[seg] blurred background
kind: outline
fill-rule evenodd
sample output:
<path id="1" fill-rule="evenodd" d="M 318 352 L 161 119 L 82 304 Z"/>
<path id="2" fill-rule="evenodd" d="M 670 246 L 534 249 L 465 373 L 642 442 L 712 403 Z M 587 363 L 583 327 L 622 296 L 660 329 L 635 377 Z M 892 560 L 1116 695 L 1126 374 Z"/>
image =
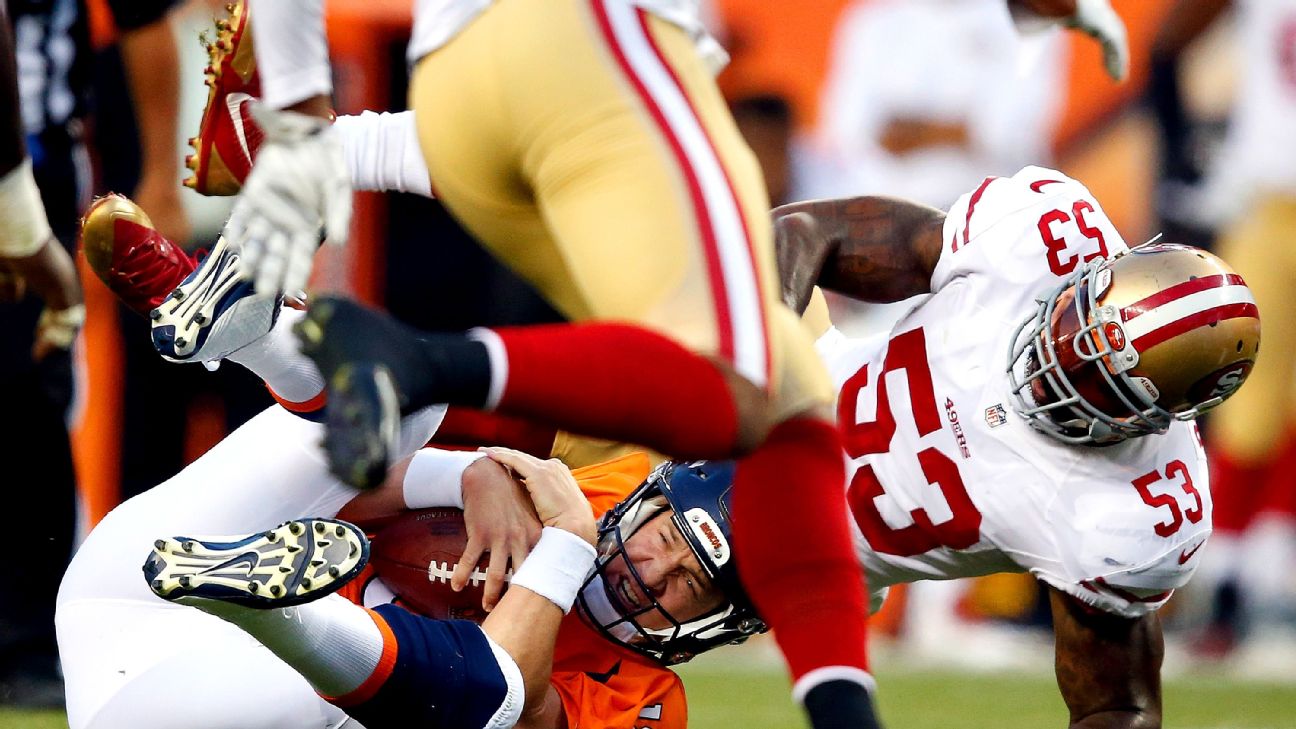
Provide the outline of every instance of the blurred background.
<path id="1" fill-rule="evenodd" d="M 733 59 L 719 78 L 738 122 L 763 164 L 773 204 L 808 198 L 868 194 L 900 195 L 945 208 L 988 175 L 1010 175 L 1027 163 L 1055 167 L 1087 185 L 1131 246 L 1157 236 L 1214 249 L 1239 270 L 1255 291 L 1265 322 L 1265 352 L 1250 385 L 1202 424 L 1212 462 L 1216 528 L 1196 578 L 1167 605 L 1167 726 L 1296 727 L 1296 446 L 1290 425 L 1296 305 L 1287 300 L 1296 266 L 1296 3 L 1291 0 L 1115 0 L 1128 26 L 1133 54 L 1130 79 L 1119 86 L 1106 78 L 1096 44 L 1057 31 L 1022 37 L 1013 29 L 1002 0 L 708 0 L 710 23 Z M 1060 725 L 1066 715 L 1053 683 L 1048 610 L 1030 576 L 1001 575 L 972 581 L 922 584 L 892 591 L 870 634 L 885 719 L 905 727 Z M 77 351 L 75 396 L 69 414 L 78 496 L 78 528 L 83 534 L 116 503 L 169 477 L 271 401 L 261 385 L 241 372 L 166 365 L 150 350 L 143 321 L 124 311 L 82 263 L 89 319 Z M 316 288 L 348 291 L 428 330 L 556 319 L 548 306 L 474 244 L 434 202 L 403 195 L 360 193 L 351 246 L 317 267 Z M 410 0 L 329 0 L 328 9 L 338 113 L 403 109 Z M 798 726 L 774 649 L 765 640 L 686 666 L 697 726 Z M 139 158 L 128 95 L 106 66 L 98 70 L 89 123 L 95 192 L 134 190 Z M 201 81 L 206 55 L 197 37 L 225 12 L 221 3 L 193 0 L 176 5 L 166 20 L 180 50 L 179 144 L 197 129 L 206 90 Z M 229 203 L 184 192 L 177 203 L 188 222 L 187 249 L 211 246 Z M 833 299 L 834 320 L 848 335 L 883 331 L 912 301 L 879 308 Z M 110 48 L 111 29 L 92 24 L 98 49 Z"/>

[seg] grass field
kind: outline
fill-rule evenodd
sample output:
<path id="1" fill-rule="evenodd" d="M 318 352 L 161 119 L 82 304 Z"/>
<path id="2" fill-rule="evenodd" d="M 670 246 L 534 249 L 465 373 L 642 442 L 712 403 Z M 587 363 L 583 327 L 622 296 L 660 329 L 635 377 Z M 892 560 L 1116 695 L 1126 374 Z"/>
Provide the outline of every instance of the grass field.
<path id="1" fill-rule="evenodd" d="M 1046 674 L 994 674 L 976 675 L 907 670 L 899 672 L 878 671 L 881 686 L 879 704 L 886 726 L 892 729 L 1042 729 L 1067 726 L 1067 715 L 1052 678 Z M 1170 729 L 1296 729 L 1296 685 L 1242 683 L 1197 677 L 1166 682 L 1164 727 Z M 788 729 L 807 726 L 788 700 L 787 685 L 782 676 L 769 672 L 723 670 L 703 665 L 683 669 L 690 696 L 690 728 Z"/>
<path id="2" fill-rule="evenodd" d="M 882 687 L 880 704 L 884 720 L 890 729 L 1041 729 L 1066 726 L 1066 714 L 1051 677 L 1043 673 L 974 675 L 904 669 L 878 670 Z M 758 661 L 754 666 L 736 666 L 729 662 L 704 662 L 682 668 L 689 691 L 692 729 L 793 729 L 806 726 L 790 702 L 786 681 L 774 668 Z M 1296 729 L 1296 685 L 1247 683 L 1201 676 L 1168 680 L 1165 689 L 1166 729 Z M 0 709 L 0 729 L 66 729 L 67 725 L 61 712 L 17 712 Z"/>

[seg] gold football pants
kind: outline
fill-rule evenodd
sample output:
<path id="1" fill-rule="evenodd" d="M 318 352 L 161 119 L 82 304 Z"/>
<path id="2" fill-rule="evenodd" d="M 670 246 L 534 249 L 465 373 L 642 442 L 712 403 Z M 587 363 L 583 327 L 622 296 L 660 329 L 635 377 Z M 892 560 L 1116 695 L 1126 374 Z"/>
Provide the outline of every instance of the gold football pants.
<path id="1" fill-rule="evenodd" d="M 411 83 L 411 103 L 436 196 L 479 241 L 534 286 L 569 320 L 619 320 L 643 325 L 700 354 L 722 358 L 748 380 L 772 390 L 779 417 L 828 401 L 831 389 L 808 332 L 780 302 L 767 195 L 757 161 L 739 133 L 710 73 L 686 31 L 623 0 L 498 0 L 450 42 L 418 61 Z"/>
<path id="2" fill-rule="evenodd" d="M 1275 455 L 1285 436 L 1290 435 L 1296 401 L 1293 378 L 1296 373 L 1296 307 L 1291 300 L 1291 292 L 1296 282 L 1296 246 L 1291 238 L 1296 228 L 1296 197 L 1271 195 L 1257 200 L 1221 238 L 1218 254 L 1243 277 L 1255 297 L 1262 322 L 1262 342 L 1255 367 L 1244 385 L 1211 416 L 1215 440 L 1233 457 L 1245 463 L 1260 463 Z"/>

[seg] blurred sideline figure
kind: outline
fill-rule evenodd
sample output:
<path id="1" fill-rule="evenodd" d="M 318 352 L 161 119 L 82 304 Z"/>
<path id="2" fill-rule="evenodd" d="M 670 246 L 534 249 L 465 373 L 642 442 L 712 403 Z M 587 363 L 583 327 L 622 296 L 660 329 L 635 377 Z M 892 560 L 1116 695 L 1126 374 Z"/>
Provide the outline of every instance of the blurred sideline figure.
<path id="1" fill-rule="evenodd" d="M 28 288 L 38 296 L 0 307 L 0 376 L 8 406 L 29 415 L 28 424 L 1 445 L 10 464 L 43 463 L 49 474 L 48 483 L 32 493 L 33 512 L 41 516 L 15 523 L 16 536 L 48 545 L 13 567 L 15 581 L 26 586 L 25 599 L 0 601 L 0 701 L 50 706 L 63 703 L 57 670 L 53 626 L 54 574 L 69 558 L 75 533 L 75 478 L 65 420 L 74 398 L 71 346 L 85 316 L 75 270 L 66 254 L 76 238 L 76 223 L 92 188 L 91 154 L 86 153 L 86 124 L 95 118 L 96 105 L 119 104 L 121 99 L 91 99 L 92 56 L 84 3 L 72 2 L 9 2 L 13 15 L 3 20 L 16 48 L 17 95 L 5 110 L 5 147 L 21 155 L 24 145 L 31 157 L 7 177 L 12 195 L 25 188 L 19 181 L 34 178 L 49 215 L 47 225 L 30 227 L 24 235 L 53 234 L 43 249 L 24 249 L 23 235 L 10 240 L 2 251 L 9 296 Z M 150 173 L 148 184 L 137 189 L 176 224 L 168 226 L 175 234 L 187 232 L 176 199 L 178 154 L 174 120 L 176 73 L 174 40 L 166 16 L 172 0 L 107 2 L 122 32 L 119 40 L 126 63 Z M 14 202 L 7 223 L 20 228 L 25 219 Z M 91 137 L 92 149 L 123 140 Z"/>
<path id="2" fill-rule="evenodd" d="M 1239 78 L 1224 142 L 1200 186 L 1223 222 L 1216 248 L 1246 279 L 1265 313 L 1266 346 L 1244 392 L 1211 416 L 1208 429 L 1216 506 L 1216 533 L 1202 576 L 1202 588 L 1209 588 L 1215 600 L 1212 622 L 1198 648 L 1206 654 L 1225 655 L 1242 638 L 1247 649 L 1237 659 L 1258 669 L 1286 651 L 1281 670 L 1290 671 L 1296 639 L 1296 583 L 1289 570 L 1273 569 L 1273 565 L 1296 562 L 1296 330 L 1296 309 L 1289 297 L 1296 280 L 1296 252 L 1290 241 L 1296 226 L 1296 140 L 1296 2 L 1290 0 L 1181 0 L 1167 17 L 1153 50 L 1162 85 L 1157 105 L 1168 155 L 1184 161 L 1170 164 L 1164 173 L 1192 184 L 1191 157 L 1182 151 L 1189 145 L 1188 124 L 1177 92 L 1174 63 L 1184 49 L 1232 5 Z"/>
<path id="3" fill-rule="evenodd" d="M 849 7 L 838 24 L 816 131 L 801 152 L 797 191 L 798 199 L 874 194 L 894 195 L 944 209 L 987 175 L 1008 175 L 1028 164 L 1048 164 L 1052 131 L 1061 107 L 1066 58 L 1065 37 L 1052 31 L 1020 35 L 1003 3 L 993 0 L 950 2 L 946 0 L 870 0 Z M 884 330 L 915 302 L 886 305 L 866 304 L 830 294 L 827 299 L 838 325 L 853 335 Z"/>
<path id="4" fill-rule="evenodd" d="M 46 74 L 40 72 L 42 57 L 30 44 L 44 32 L 66 33 L 75 27 L 76 14 L 57 18 L 53 12 L 31 12 L 24 4 L 16 18 L 27 59 L 16 60 L 13 30 L 6 3 L 0 3 L 0 186 L 0 302 L 0 391 L 6 410 L 22 420 L 0 440 L 0 454 L 12 474 L 43 473 L 40 486 L 27 494 L 31 517 L 15 521 L 13 537 L 40 546 L 29 556 L 15 562 L 10 571 L 23 596 L 11 591 L 0 603 L 0 706 L 59 707 L 64 701 L 52 624 L 57 580 L 71 554 L 75 520 L 75 478 L 65 419 L 72 398 L 71 349 L 85 317 L 81 287 L 68 248 L 74 239 L 79 188 L 73 154 L 79 143 L 71 126 L 73 109 L 83 110 L 69 91 L 61 109 L 46 102 L 41 85 L 67 83 L 68 68 Z M 42 196 L 48 198 L 52 215 L 48 219 Z M 19 106 L 20 89 L 27 101 Z"/>
<path id="5" fill-rule="evenodd" d="M 946 0 L 868 0 L 849 8 L 840 21 L 820 113 L 817 146 L 831 168 L 799 192 L 802 199 L 834 196 L 888 194 L 945 209 L 987 175 L 1008 175 L 1028 164 L 1045 164 L 1049 161 L 1051 135 L 1062 98 L 1065 64 L 1065 37 L 1058 32 L 1023 37 L 1016 31 L 1002 1 L 984 0 L 951 3 Z"/>

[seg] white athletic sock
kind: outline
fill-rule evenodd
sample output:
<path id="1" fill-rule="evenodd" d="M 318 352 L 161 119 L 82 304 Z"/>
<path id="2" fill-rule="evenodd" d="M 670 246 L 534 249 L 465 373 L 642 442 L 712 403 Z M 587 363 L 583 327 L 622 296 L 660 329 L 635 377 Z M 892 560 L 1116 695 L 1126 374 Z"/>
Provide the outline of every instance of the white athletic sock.
<path id="1" fill-rule="evenodd" d="M 342 696 L 360 687 L 374 672 L 383 653 L 383 636 L 367 611 L 337 595 L 329 595 L 322 599 L 289 608 L 262 610 L 206 598 L 182 598 L 177 601 L 221 618 L 244 630 L 304 677 L 317 692 L 325 696 Z"/>
<path id="2" fill-rule="evenodd" d="M 319 395 L 324 390 L 324 380 L 314 363 L 300 352 L 300 345 L 291 327 L 305 316 L 305 312 L 284 306 L 273 328 L 265 335 L 227 356 L 227 359 L 243 366 L 262 379 L 271 390 L 282 399 L 294 403 L 304 403 Z"/>
<path id="3" fill-rule="evenodd" d="M 344 153 L 355 190 L 408 192 L 433 198 L 428 170 L 419 145 L 413 112 L 387 113 L 364 111 L 358 116 L 339 116 L 333 126 L 343 143 Z"/>

